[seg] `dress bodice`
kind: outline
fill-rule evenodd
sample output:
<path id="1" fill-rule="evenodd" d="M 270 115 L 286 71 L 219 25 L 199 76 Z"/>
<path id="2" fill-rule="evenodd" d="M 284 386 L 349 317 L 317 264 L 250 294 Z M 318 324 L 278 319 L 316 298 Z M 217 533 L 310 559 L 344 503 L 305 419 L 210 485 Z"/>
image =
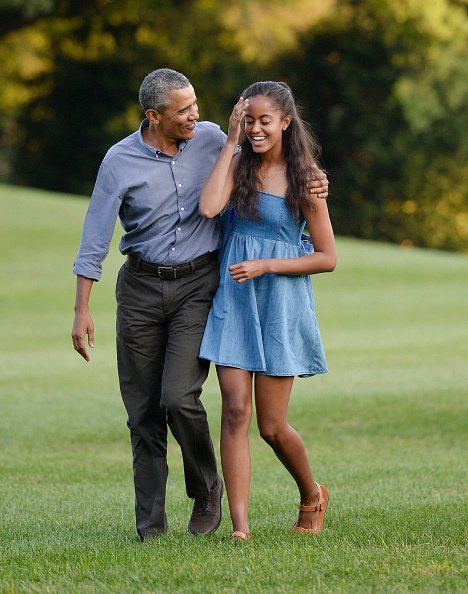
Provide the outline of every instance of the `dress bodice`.
<path id="1" fill-rule="evenodd" d="M 305 225 L 305 220 L 297 223 L 284 198 L 277 195 L 259 191 L 258 205 L 257 205 L 259 217 L 257 221 L 250 219 L 244 219 L 239 216 L 234 216 L 233 209 L 228 207 L 222 217 L 222 223 L 224 235 L 229 235 L 235 233 L 246 236 L 251 236 L 257 239 L 265 239 L 275 241 L 279 241 L 297 246 L 301 244 L 301 238 Z"/>

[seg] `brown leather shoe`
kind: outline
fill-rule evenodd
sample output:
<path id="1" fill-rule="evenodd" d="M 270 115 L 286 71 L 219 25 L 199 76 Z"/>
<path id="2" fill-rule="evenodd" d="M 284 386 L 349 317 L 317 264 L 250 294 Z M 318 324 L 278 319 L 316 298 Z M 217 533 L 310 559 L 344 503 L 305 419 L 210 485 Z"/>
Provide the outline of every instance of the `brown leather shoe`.
<path id="1" fill-rule="evenodd" d="M 223 482 L 219 474 L 211 491 L 206 497 L 195 499 L 193 509 L 188 526 L 189 533 L 195 535 L 203 535 L 215 532 L 221 523 L 222 513 L 222 509 L 221 502 L 223 494 Z"/>

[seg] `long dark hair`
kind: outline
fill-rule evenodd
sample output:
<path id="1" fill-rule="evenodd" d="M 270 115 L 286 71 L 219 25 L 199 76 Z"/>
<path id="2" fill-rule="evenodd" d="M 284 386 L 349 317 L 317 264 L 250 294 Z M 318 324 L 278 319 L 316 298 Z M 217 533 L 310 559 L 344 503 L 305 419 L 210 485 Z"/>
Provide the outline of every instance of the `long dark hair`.
<path id="1" fill-rule="evenodd" d="M 287 189 L 285 198 L 296 220 L 301 219 L 301 214 L 310 203 L 307 184 L 311 176 L 311 168 L 320 152 L 320 147 L 300 116 L 290 87 L 284 82 L 263 81 L 254 83 L 242 92 L 243 99 L 259 95 L 266 96 L 281 113 L 282 117 L 291 116 L 291 123 L 283 133 L 282 142 L 282 157 L 286 165 Z M 257 204 L 258 200 L 257 189 L 260 184 L 259 173 L 261 161 L 260 155 L 254 152 L 250 142 L 243 131 L 241 141 L 241 152 L 237 160 L 234 172 L 234 185 L 231 201 L 240 217 L 258 219 Z"/>

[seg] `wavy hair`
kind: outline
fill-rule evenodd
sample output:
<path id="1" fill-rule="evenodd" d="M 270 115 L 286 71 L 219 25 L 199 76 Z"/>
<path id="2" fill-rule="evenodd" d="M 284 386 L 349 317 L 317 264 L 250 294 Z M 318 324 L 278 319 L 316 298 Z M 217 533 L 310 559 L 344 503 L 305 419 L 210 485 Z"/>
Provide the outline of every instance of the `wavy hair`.
<path id="1" fill-rule="evenodd" d="M 282 157 L 286 165 L 287 189 L 285 199 L 297 221 L 301 218 L 301 214 L 310 204 L 309 194 L 307 184 L 311 177 L 311 169 L 320 152 L 320 147 L 311 132 L 307 129 L 307 125 L 301 118 L 290 87 L 285 82 L 263 81 L 252 84 L 242 92 L 243 99 L 260 95 L 268 98 L 280 112 L 282 117 L 291 116 L 291 123 L 283 133 L 282 142 Z M 259 177 L 261 158 L 259 154 L 255 153 L 249 140 L 243 131 L 241 137 L 241 151 L 234 170 L 234 186 L 231 198 L 231 203 L 242 218 L 258 219 L 257 205 L 258 199 L 257 189 L 261 184 Z"/>

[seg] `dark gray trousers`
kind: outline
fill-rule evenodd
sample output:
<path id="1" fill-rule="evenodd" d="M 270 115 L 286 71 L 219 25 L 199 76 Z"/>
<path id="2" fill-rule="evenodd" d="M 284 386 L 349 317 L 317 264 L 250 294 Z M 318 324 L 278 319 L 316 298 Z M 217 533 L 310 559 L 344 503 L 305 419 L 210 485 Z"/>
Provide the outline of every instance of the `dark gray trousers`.
<path id="1" fill-rule="evenodd" d="M 137 270 L 127 262 L 120 269 L 116 287 L 117 309 L 117 354 L 120 389 L 127 412 L 132 446 L 135 495 L 136 526 L 140 538 L 168 530 L 165 509 L 166 486 L 168 471 L 166 459 L 167 447 L 167 425 L 181 447 L 187 495 L 191 498 L 206 497 L 217 477 L 217 466 L 205 411 L 200 401 L 202 386 L 208 374 L 209 363 L 198 358 L 198 351 L 206 320 L 219 280 L 217 262 L 214 260 L 184 279 L 162 280 L 153 274 Z"/>

